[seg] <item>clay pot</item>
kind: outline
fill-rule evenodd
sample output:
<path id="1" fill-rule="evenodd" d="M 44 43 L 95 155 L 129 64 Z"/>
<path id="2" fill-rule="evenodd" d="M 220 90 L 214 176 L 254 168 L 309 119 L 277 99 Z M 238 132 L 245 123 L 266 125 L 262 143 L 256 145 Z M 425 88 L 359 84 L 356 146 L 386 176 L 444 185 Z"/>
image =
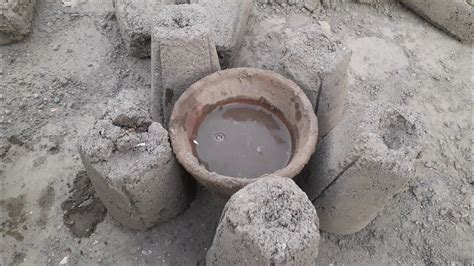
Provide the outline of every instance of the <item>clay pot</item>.
<path id="1" fill-rule="evenodd" d="M 209 171 L 200 163 L 193 153 L 192 144 L 193 134 L 203 117 L 217 106 L 225 102 L 244 100 L 256 101 L 271 107 L 275 112 L 279 112 L 287 123 L 293 138 L 293 155 L 287 166 L 271 174 L 291 178 L 295 177 L 303 168 L 315 150 L 318 134 L 318 123 L 312 105 L 302 90 L 293 82 L 274 72 L 251 68 L 236 68 L 216 72 L 193 84 L 176 102 L 171 115 L 169 130 L 172 146 L 178 160 L 190 174 L 194 176 L 199 182 L 211 190 L 225 196 L 230 196 L 241 188 L 267 175 L 251 179 L 245 178 L 225 176 Z"/>

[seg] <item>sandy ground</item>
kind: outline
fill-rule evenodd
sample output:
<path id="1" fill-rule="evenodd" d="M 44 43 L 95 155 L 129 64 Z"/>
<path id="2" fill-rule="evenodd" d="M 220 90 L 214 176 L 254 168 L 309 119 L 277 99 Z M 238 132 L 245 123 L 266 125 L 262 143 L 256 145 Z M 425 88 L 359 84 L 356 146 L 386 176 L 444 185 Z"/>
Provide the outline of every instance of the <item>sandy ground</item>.
<path id="1" fill-rule="evenodd" d="M 120 38 L 111 0 L 83 0 L 79 6 L 67 7 L 59 0 L 38 0 L 32 35 L 23 42 L 0 48 L 0 265 L 71 264 L 87 265 L 98 264 L 133 265 L 203 265 L 206 251 L 210 245 L 224 203 L 204 189 L 199 189 L 195 200 L 186 212 L 174 220 L 144 232 L 131 231 L 121 226 L 109 216 L 96 220 L 97 226 L 79 238 L 63 223 L 64 203 L 74 193 L 77 174 L 84 170 L 76 149 L 77 140 L 100 113 L 107 101 L 124 90 L 134 90 L 141 93 L 150 91 L 150 60 L 128 57 Z M 361 232 L 346 236 L 322 233 L 317 264 L 375 265 L 388 264 L 474 264 L 474 201 L 472 169 L 472 90 L 473 68 L 472 47 L 454 40 L 397 4 L 379 8 L 348 4 L 335 10 L 323 10 L 314 14 L 290 8 L 254 8 L 238 65 L 259 66 L 272 69 L 278 53 L 278 44 L 287 33 L 312 20 L 329 24 L 335 36 L 352 49 L 351 82 L 347 111 L 361 103 L 389 102 L 420 114 L 426 124 L 428 136 L 414 176 L 407 190 L 395 197 L 392 204 Z M 84 212 L 84 219 L 92 215 Z"/>

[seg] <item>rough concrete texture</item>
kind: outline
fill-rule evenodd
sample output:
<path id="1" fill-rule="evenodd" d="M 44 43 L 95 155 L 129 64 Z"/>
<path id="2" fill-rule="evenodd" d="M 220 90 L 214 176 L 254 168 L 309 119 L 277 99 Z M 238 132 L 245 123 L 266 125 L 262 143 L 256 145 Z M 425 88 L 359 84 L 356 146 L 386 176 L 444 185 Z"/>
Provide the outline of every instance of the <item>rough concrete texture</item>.
<path id="1" fill-rule="evenodd" d="M 385 5 L 392 4 L 398 1 L 399 0 L 352 0 L 357 3 L 364 4 L 376 7 L 380 7 Z"/>
<path id="2" fill-rule="evenodd" d="M 258 3 L 262 4 L 266 4 L 270 5 L 277 4 L 283 7 L 290 6 L 295 6 L 298 8 L 303 8 L 303 7 L 307 10 L 311 12 L 313 12 L 317 10 L 322 6 L 326 8 L 334 8 L 338 7 L 348 1 L 349 0 L 258 0 Z"/>
<path id="3" fill-rule="evenodd" d="M 155 17 L 155 24 L 152 36 L 152 80 L 153 102 L 152 114 L 154 121 L 163 121 L 166 126 L 174 104 L 179 97 L 191 84 L 204 77 L 220 69 L 215 43 L 214 35 L 209 27 L 207 16 L 204 9 L 198 5 L 177 5 L 173 6 L 165 6 Z"/>
<path id="4" fill-rule="evenodd" d="M 321 4 L 322 3 L 318 0 L 303 0 L 302 3 L 304 7 L 305 8 L 309 11 L 311 12 L 315 11 L 315 10 L 320 8 Z M 289 5 L 291 3 L 292 1 L 289 1 Z M 297 5 L 298 7 L 298 4 Z"/>
<path id="5" fill-rule="evenodd" d="M 294 32 L 288 39 L 284 46 L 284 53 L 280 63 L 286 76 L 292 79 L 304 90 L 314 107 L 318 118 L 320 137 L 324 137 L 333 128 L 338 124 L 341 119 L 343 112 L 348 89 L 348 69 L 351 56 L 351 51 L 340 43 L 333 40 L 330 34 L 322 28 L 320 24 L 313 23 L 305 26 Z"/>
<path id="6" fill-rule="evenodd" d="M 311 172 L 306 185 L 303 186 L 318 211 L 322 230 L 333 233 L 346 234 L 357 232 L 363 228 L 392 200 L 393 196 L 403 190 L 406 184 L 413 176 L 414 161 L 421 151 L 424 129 L 417 116 L 405 113 L 388 104 L 365 106 L 365 110 L 356 110 L 346 117 L 343 122 L 327 135 L 318 146 L 309 166 Z"/>
<path id="7" fill-rule="evenodd" d="M 349 0 L 321 0 L 321 5 L 326 8 L 331 8 L 333 9 L 338 7 L 342 4 L 346 3 Z"/>
<path id="8" fill-rule="evenodd" d="M 130 55 L 138 57 L 150 57 L 151 37 L 151 30 L 153 23 L 153 16 L 161 9 L 163 5 L 170 5 L 175 4 L 175 0 L 115 0 L 115 9 L 117 20 L 119 24 L 121 34 Z"/>
<path id="9" fill-rule="evenodd" d="M 10 144 L 6 138 L 0 138 L 0 158 L 2 158 L 7 154 L 10 149 L 12 145 Z"/>
<path id="10" fill-rule="evenodd" d="M 36 0 L 0 0 L 0 45 L 4 45 L 19 41 L 26 37 L 29 34 L 33 17 L 34 7 Z"/>
<path id="11" fill-rule="evenodd" d="M 122 91 L 139 91 L 145 95 L 150 94 L 150 61 L 127 56 L 120 33 L 111 0 L 82 1 L 75 7 L 64 6 L 62 1 L 45 0 L 36 2 L 32 33 L 22 42 L 0 47 L 0 107 L 0 146 L 8 147 L 0 161 L 0 265 L 58 265 L 67 256 L 69 265 L 204 265 L 205 255 L 212 242 L 222 209 L 205 189 L 198 190 L 196 198 L 185 212 L 174 219 L 144 232 L 118 227 L 115 219 L 108 215 L 90 237 L 76 238 L 64 223 L 61 203 L 67 200 L 77 174 L 84 169 L 76 148 L 78 140 L 99 115 L 105 102 Z M 253 59 L 252 66 L 271 66 L 279 50 L 270 46 L 291 30 L 279 25 L 293 21 L 327 21 L 335 37 L 343 39 L 353 52 L 350 73 L 352 77 L 348 99 L 348 107 L 366 103 L 389 102 L 402 109 L 420 114 L 428 126 L 427 144 L 416 166 L 416 176 L 409 183 L 410 189 L 396 196 L 390 206 L 360 232 L 347 236 L 322 232 L 316 265 L 471 265 L 474 260 L 473 200 L 474 186 L 472 155 L 473 132 L 472 109 L 472 47 L 454 40 L 407 9 L 397 4 L 389 9 L 347 3 L 347 7 L 336 9 L 319 9 L 314 15 L 291 6 L 254 6 L 242 47 L 242 59 Z M 39 200 L 52 186 L 55 192 L 49 204 L 40 205 Z M 386 60 L 403 60 L 390 64 L 397 69 L 384 65 Z M 362 59 L 367 55 L 368 61 L 354 59 L 356 55 Z M 359 43 L 354 49 L 352 43 Z"/>
<path id="12" fill-rule="evenodd" d="M 157 122 L 152 122 L 148 111 L 137 107 L 127 108 L 127 103 L 122 103 L 122 106 L 111 107 L 94 125 L 85 137 L 80 141 L 79 148 L 82 161 L 90 177 L 98 196 L 103 202 L 111 216 L 124 225 L 130 228 L 142 230 L 172 219 L 183 211 L 188 205 L 193 196 L 191 187 L 177 162 L 174 158 L 169 143 L 167 131 Z"/>
<path id="13" fill-rule="evenodd" d="M 224 208 L 212 245 L 207 254 L 206 261 L 207 265 L 313 265 L 318 253 L 319 236 L 318 217 L 315 209 L 304 192 L 289 178 L 271 176 L 248 185 L 233 195 Z"/>
<path id="14" fill-rule="evenodd" d="M 235 57 L 237 50 L 240 46 L 242 38 L 246 28 L 250 12 L 253 6 L 253 0 L 191 0 L 191 4 L 198 4 L 204 7 L 204 8 L 209 15 L 210 23 L 215 35 L 215 41 L 222 66 L 230 66 Z"/>
<path id="15" fill-rule="evenodd" d="M 399 0 L 407 7 L 444 31 L 462 41 L 472 43 L 473 39 L 473 24 L 474 20 L 473 11 L 474 11 L 473 2 L 468 0 L 451 0 L 447 1 L 435 0 Z"/>

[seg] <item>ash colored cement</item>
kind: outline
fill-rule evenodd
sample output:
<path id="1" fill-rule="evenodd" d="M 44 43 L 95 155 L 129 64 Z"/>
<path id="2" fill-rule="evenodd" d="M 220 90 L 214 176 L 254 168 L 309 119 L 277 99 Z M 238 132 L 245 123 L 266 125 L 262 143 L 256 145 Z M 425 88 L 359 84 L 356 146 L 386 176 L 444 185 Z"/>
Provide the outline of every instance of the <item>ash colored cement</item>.
<path id="1" fill-rule="evenodd" d="M 258 4 L 271 5 L 277 4 L 283 6 L 295 6 L 299 8 L 303 8 L 303 7 L 312 12 L 313 11 L 321 6 L 321 1 L 319 0 L 276 0 L 278 1 L 270 0 L 257 0 Z"/>
<path id="2" fill-rule="evenodd" d="M 322 230 L 329 232 L 341 234 L 347 234 L 359 231 L 372 221 L 383 208 L 391 202 L 393 196 L 404 190 L 407 183 L 414 175 L 414 162 L 422 149 L 424 130 L 418 116 L 401 111 L 388 104 L 367 105 L 359 110 L 354 110 L 328 135 L 319 143 L 316 152 L 308 165 L 310 173 L 307 185 L 302 185 L 318 211 Z"/>
<path id="3" fill-rule="evenodd" d="M 313 265 L 318 253 L 319 236 L 318 217 L 313 206 L 304 192 L 289 178 L 270 176 L 250 184 L 233 195 L 226 205 L 222 215 L 211 247 L 207 254 L 206 261 L 207 265 Z"/>
<path id="4" fill-rule="evenodd" d="M 323 7 L 328 8 L 334 9 L 339 7 L 349 1 L 351 0 L 320 0 Z"/>
<path id="5" fill-rule="evenodd" d="M 209 25 L 206 12 L 200 5 L 176 5 L 174 6 L 164 6 L 160 12 L 156 14 L 155 19 L 152 40 L 152 80 L 153 102 L 152 114 L 154 121 L 164 121 L 164 125 L 167 125 L 174 104 L 181 94 L 192 84 L 198 80 L 216 71 L 220 70 L 219 62 L 215 45 L 215 37 Z"/>
<path id="6" fill-rule="evenodd" d="M 302 2 L 304 7 L 309 11 L 312 12 L 319 8 L 320 8 L 321 4 L 320 0 L 303 0 Z M 292 2 L 299 2 L 295 0 L 296 1 L 289 1 L 289 3 Z"/>
<path id="7" fill-rule="evenodd" d="M 321 6 L 327 8 L 337 8 L 349 0 L 258 0 L 258 3 L 263 4 L 273 5 L 277 4 L 283 7 L 291 6 L 295 6 L 298 8 L 303 8 L 303 7 L 307 10 L 311 12 L 318 10 Z"/>
<path id="8" fill-rule="evenodd" d="M 209 17 L 211 27 L 215 35 L 215 40 L 221 63 L 224 68 L 231 65 L 240 46 L 243 35 L 247 27 L 247 24 L 250 13 L 253 6 L 253 0 L 191 0 L 190 4 L 199 4 L 205 9 Z"/>
<path id="9" fill-rule="evenodd" d="M 163 5 L 171 5 L 175 4 L 175 0 L 115 0 L 115 9 L 117 20 L 119 24 L 121 34 L 130 55 L 137 57 L 149 57 L 151 54 L 150 50 L 151 48 L 151 33 L 154 15 L 160 11 Z"/>
<path id="10" fill-rule="evenodd" d="M 142 230 L 172 219 L 186 209 L 193 197 L 193 188 L 174 157 L 169 142 L 167 131 L 158 122 L 152 122 L 147 110 L 124 101 L 110 107 L 106 113 L 95 123 L 86 136 L 81 139 L 79 146 L 82 161 L 94 186 L 97 194 L 107 208 L 109 214 L 122 224 L 130 228 Z"/>
<path id="11" fill-rule="evenodd" d="M 33 19 L 34 7 L 36 0 L 2 0 L 0 3 L 0 45 L 6 45 L 15 42 L 17 42 L 25 38 L 30 32 L 32 21 Z"/>
<path id="12" fill-rule="evenodd" d="M 126 44 L 130 55 L 138 57 L 149 57 L 151 54 L 151 36 L 154 23 L 154 19 L 164 5 L 198 4 L 202 6 L 207 14 L 210 14 L 210 26 L 216 37 L 216 43 L 220 58 L 223 65 L 230 65 L 240 44 L 242 38 L 246 28 L 249 15 L 253 5 L 253 0 L 221 0 L 217 1 L 211 0 L 192 0 L 188 1 L 174 0 L 115 0 L 116 15 L 118 20 L 123 40 Z"/>
<path id="13" fill-rule="evenodd" d="M 333 39 L 331 35 L 318 24 L 313 23 L 302 27 L 289 36 L 283 48 L 284 52 L 280 63 L 286 76 L 295 81 L 304 91 L 313 105 L 318 118 L 319 130 L 320 138 L 326 135 L 341 121 L 348 89 L 348 69 L 352 52 L 339 42 Z"/>
<path id="14" fill-rule="evenodd" d="M 449 34 L 462 41 L 469 43 L 473 43 L 473 35 L 474 9 L 473 2 L 468 0 L 451 0 L 447 1 L 433 0 L 400 0 L 404 5 L 433 24 Z"/>
<path id="15" fill-rule="evenodd" d="M 379 7 L 389 5 L 397 2 L 399 0 L 351 0 L 357 3 L 364 4 L 376 7 Z"/>

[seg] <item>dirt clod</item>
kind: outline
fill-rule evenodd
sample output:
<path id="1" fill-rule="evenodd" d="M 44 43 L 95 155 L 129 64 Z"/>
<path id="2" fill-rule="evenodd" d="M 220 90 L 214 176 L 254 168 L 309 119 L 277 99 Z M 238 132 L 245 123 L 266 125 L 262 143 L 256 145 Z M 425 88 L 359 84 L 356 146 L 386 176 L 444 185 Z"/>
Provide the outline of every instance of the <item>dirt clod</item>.
<path id="1" fill-rule="evenodd" d="M 5 140 L 4 139 L 0 139 L 0 158 L 5 156 L 7 154 L 11 147 L 11 144 Z"/>
<path id="2" fill-rule="evenodd" d="M 55 196 L 55 192 L 53 184 L 49 184 L 41 193 L 39 198 L 37 202 L 40 207 L 40 217 L 36 223 L 40 226 L 45 226 L 48 221 L 48 215 L 54 202 Z"/>
<path id="3" fill-rule="evenodd" d="M 132 116 L 130 117 L 125 114 L 119 114 L 113 121 L 113 125 L 121 127 L 129 128 L 134 129 L 138 133 L 146 132 L 148 131 L 148 127 L 151 125 L 151 121 L 146 121 L 148 120 L 141 118 L 143 117 L 136 116 Z"/>
<path id="4" fill-rule="evenodd" d="M 63 222 L 69 229 L 71 233 L 77 237 L 89 237 L 95 230 L 96 226 L 104 220 L 107 212 L 106 209 L 100 200 L 96 196 L 90 180 L 86 172 L 81 170 L 76 176 L 73 182 L 73 188 L 69 191 L 71 194 L 69 198 L 62 203 L 61 207 L 65 212 L 63 216 Z"/>
<path id="5" fill-rule="evenodd" d="M 13 238 L 18 241 L 23 241 L 24 237 L 22 232 L 23 226 L 27 219 L 26 214 L 24 210 L 26 201 L 24 193 L 16 197 L 8 198 L 4 200 L 0 200 L 0 208 L 2 211 L 6 211 L 7 216 L 5 220 L 2 219 L 2 221 L 0 224 L 0 233 L 2 237 L 9 236 Z"/>
<path id="6" fill-rule="evenodd" d="M 15 252 L 13 256 L 12 261 L 9 265 L 11 266 L 18 265 L 24 262 L 26 255 L 25 253 L 21 252 Z"/>
<path id="7" fill-rule="evenodd" d="M 9 137 L 8 140 L 11 144 L 21 146 L 24 144 L 24 141 L 20 139 L 21 138 L 15 135 L 13 135 Z"/>

